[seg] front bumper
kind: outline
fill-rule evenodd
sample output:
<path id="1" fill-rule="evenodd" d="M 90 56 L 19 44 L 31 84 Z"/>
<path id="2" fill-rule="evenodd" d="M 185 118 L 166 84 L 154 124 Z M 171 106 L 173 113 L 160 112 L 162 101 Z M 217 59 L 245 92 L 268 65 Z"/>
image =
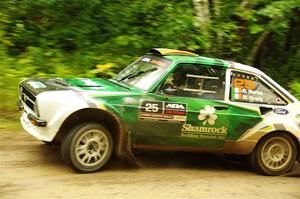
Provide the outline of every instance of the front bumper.
<path id="1" fill-rule="evenodd" d="M 40 140 L 44 141 L 51 142 L 54 136 L 53 135 L 51 132 L 52 132 L 48 125 L 47 127 L 46 125 L 46 121 L 41 120 L 35 117 L 32 113 L 28 113 L 25 111 L 23 111 L 21 118 L 20 116 L 20 121 L 25 131 L 26 131 L 33 136 Z M 34 122 L 37 122 L 35 125 Z M 44 125 L 46 126 L 43 127 L 43 124 Z M 41 124 L 42 126 L 40 126 Z M 38 124 L 40 125 L 37 125 Z"/>

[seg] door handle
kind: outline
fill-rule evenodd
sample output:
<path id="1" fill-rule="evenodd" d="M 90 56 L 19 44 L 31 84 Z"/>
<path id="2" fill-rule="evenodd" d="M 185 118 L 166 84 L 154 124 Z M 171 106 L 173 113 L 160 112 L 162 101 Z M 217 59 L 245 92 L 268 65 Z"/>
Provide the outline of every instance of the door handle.
<path id="1" fill-rule="evenodd" d="M 229 106 L 223 105 L 215 105 L 217 106 L 212 106 L 217 110 L 228 110 Z"/>

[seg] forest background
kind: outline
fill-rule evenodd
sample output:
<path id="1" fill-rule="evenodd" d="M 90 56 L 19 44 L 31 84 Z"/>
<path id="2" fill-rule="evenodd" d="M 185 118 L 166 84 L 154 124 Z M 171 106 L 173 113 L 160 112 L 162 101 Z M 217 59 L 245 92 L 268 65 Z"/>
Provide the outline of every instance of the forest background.
<path id="1" fill-rule="evenodd" d="M 18 115 L 16 106 L 18 99 L 18 83 L 25 78 L 36 77 L 106 77 L 112 76 L 138 57 L 146 53 L 150 48 L 159 47 L 178 49 L 192 51 L 204 56 L 213 57 L 240 62 L 254 66 L 264 71 L 276 81 L 300 99 L 300 0 L 156 0 L 0 0 L 0 94 L 1 98 L 0 107 L 0 128 L 15 128 Z"/>

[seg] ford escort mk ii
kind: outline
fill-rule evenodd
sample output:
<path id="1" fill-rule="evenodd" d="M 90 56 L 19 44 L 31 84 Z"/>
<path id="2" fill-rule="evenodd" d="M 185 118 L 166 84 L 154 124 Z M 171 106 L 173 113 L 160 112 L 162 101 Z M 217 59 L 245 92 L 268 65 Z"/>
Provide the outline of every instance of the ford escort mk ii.
<path id="1" fill-rule="evenodd" d="M 137 150 L 198 151 L 218 153 L 243 155 L 249 158 L 251 165 L 260 173 L 270 175 L 280 175 L 291 169 L 295 162 L 300 160 L 299 150 L 300 136 L 300 104 L 298 100 L 264 73 L 256 68 L 233 62 L 203 57 L 190 52 L 167 49 L 151 49 L 148 54 L 141 57 L 127 67 L 112 79 L 90 78 L 74 78 L 28 79 L 20 82 L 20 96 L 19 109 L 22 110 L 21 123 L 25 130 L 38 139 L 47 143 L 56 142 L 61 144 L 61 153 L 65 162 L 80 172 L 93 172 L 102 168 L 113 154 L 131 160 L 135 159 L 132 151 Z"/>

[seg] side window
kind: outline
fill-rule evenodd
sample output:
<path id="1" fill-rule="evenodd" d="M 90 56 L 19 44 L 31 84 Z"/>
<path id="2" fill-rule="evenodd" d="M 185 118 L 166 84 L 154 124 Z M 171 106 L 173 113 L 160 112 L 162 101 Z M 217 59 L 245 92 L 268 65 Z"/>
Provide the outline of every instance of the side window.
<path id="1" fill-rule="evenodd" d="M 231 87 L 230 100 L 233 101 L 245 102 L 254 103 L 268 104 L 277 105 L 285 105 L 286 103 L 278 94 L 263 81 L 261 79 L 254 75 L 245 73 L 244 72 L 232 71 L 231 74 Z"/>
<path id="2" fill-rule="evenodd" d="M 159 90 L 160 93 L 177 96 L 191 97 L 207 99 L 215 99 L 222 100 L 224 99 L 225 83 L 225 70 L 220 68 L 214 68 L 210 66 L 201 65 L 193 64 L 180 64 L 167 78 Z"/>

